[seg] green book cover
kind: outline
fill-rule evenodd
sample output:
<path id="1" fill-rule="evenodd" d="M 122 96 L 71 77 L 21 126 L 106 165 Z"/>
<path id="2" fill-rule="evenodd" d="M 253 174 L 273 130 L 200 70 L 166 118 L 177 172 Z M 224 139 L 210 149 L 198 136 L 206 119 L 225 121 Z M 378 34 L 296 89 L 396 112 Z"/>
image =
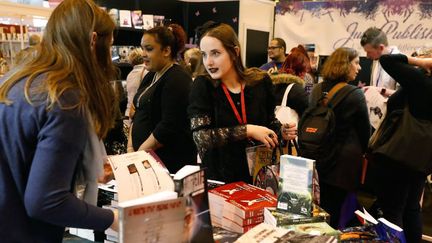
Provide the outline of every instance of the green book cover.
<path id="1" fill-rule="evenodd" d="M 282 155 L 280 158 L 280 167 L 279 184 L 277 209 L 289 212 L 295 214 L 299 214 L 310 217 L 312 214 L 313 180 L 313 173 L 315 165 L 315 161 L 310 159 L 288 155 Z"/>
<path id="2" fill-rule="evenodd" d="M 264 214 L 265 222 L 276 227 L 282 227 L 295 224 L 309 223 L 318 222 L 325 222 L 329 223 L 330 219 L 330 215 L 325 211 L 317 205 L 313 205 L 312 217 L 301 215 L 279 210 L 275 208 L 266 208 Z"/>
<path id="3" fill-rule="evenodd" d="M 316 235 L 323 235 L 334 236 L 338 238 L 339 240 L 341 232 L 338 230 L 334 229 L 329 225 L 325 222 L 314 222 L 316 223 L 311 223 L 299 224 L 281 227 L 286 229 L 293 230 L 296 232 L 300 233 Z"/>

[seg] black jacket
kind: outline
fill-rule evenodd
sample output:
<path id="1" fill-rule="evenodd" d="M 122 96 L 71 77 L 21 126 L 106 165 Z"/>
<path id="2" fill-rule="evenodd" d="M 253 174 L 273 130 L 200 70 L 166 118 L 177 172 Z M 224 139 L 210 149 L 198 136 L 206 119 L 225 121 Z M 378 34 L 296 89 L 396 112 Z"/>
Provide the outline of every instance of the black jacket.
<path id="1" fill-rule="evenodd" d="M 304 88 L 305 81 L 299 77 L 291 74 L 277 74 L 275 75 L 271 75 L 272 82 L 274 87 L 274 93 L 275 97 L 276 105 L 280 105 L 287 87 L 289 84 L 294 83 L 289 93 L 287 98 L 287 102 L 285 105 L 295 110 L 300 118 L 308 106 L 308 96 Z"/>
<path id="2" fill-rule="evenodd" d="M 244 181 L 248 183 L 252 183 L 252 177 L 250 176 L 245 152 L 245 148 L 250 143 L 246 137 L 246 125 L 240 125 L 224 93 L 219 80 L 213 80 L 205 76 L 198 76 L 194 82 L 190 97 L 190 104 L 188 112 L 191 119 L 191 123 L 194 139 L 204 166 L 208 168 L 208 178 L 227 182 Z M 270 78 L 266 75 L 264 79 L 253 85 L 246 85 L 244 90 L 247 124 L 251 124 L 263 126 L 276 130 L 280 128 L 280 123 L 275 119 L 274 112 L 275 105 L 274 98 L 272 91 L 272 84 Z M 240 99 L 240 94 L 230 94 L 236 106 L 241 115 Z"/>
<path id="3" fill-rule="evenodd" d="M 134 98 L 134 103 L 136 110 L 133 120 L 132 135 L 133 146 L 135 150 L 153 133 L 154 137 L 164 146 L 155 151 L 171 173 L 175 173 L 186 164 L 195 164 L 196 160 L 196 149 L 193 143 L 192 136 L 187 115 L 188 98 L 192 81 L 191 77 L 178 65 L 174 65 L 152 86 L 143 94 L 154 78 L 155 72 L 149 72 L 144 78 Z"/>
<path id="4" fill-rule="evenodd" d="M 370 134 L 370 126 L 369 119 L 364 92 L 360 89 L 356 89 L 343 99 L 334 109 L 336 120 L 335 137 L 336 135 L 335 151 L 337 151 L 335 158 L 336 163 L 333 169 L 329 172 L 324 174 L 319 171 L 319 180 L 331 185 L 339 187 L 348 190 L 353 190 L 359 186 L 361 178 L 362 159 L 363 155 L 366 151 Z M 310 96 L 309 104 L 315 104 L 317 99 L 321 97 L 319 93 L 322 87 L 322 92 L 328 92 L 335 84 L 325 81 L 315 86 Z"/>

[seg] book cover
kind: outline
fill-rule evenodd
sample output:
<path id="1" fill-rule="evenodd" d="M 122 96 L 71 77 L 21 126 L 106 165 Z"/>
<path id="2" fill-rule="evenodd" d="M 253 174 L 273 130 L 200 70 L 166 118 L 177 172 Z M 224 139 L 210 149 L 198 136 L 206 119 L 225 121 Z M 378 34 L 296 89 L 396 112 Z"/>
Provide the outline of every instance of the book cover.
<path id="1" fill-rule="evenodd" d="M 361 210 L 356 210 L 355 213 L 359 218 L 361 222 L 365 225 L 373 225 L 378 236 L 380 240 L 387 242 L 406 243 L 406 239 L 404 235 L 403 229 L 396 225 L 390 222 L 384 218 L 380 218 L 377 220 L 372 216 L 363 208 L 363 212 L 359 211 Z"/>
<path id="2" fill-rule="evenodd" d="M 132 23 L 134 28 L 137 29 L 143 29 L 143 25 L 142 12 L 141 10 L 133 10 L 131 13 Z"/>
<path id="3" fill-rule="evenodd" d="M 186 165 L 175 174 L 173 180 L 174 178 L 175 189 L 179 196 L 186 198 L 186 210 L 185 225 L 187 238 L 187 242 L 198 243 L 210 243 L 214 242 L 213 239 L 212 222 L 210 216 L 209 204 L 206 180 L 205 174 L 205 170 L 200 168 L 199 166 Z"/>
<path id="4" fill-rule="evenodd" d="M 338 241 L 337 237 L 324 235 L 314 235 L 302 233 L 282 228 L 278 228 L 264 223 L 258 225 L 244 234 L 235 242 L 238 243 L 273 243 L 296 242 L 321 243 L 337 243 Z"/>
<path id="5" fill-rule="evenodd" d="M 277 210 L 276 208 L 264 208 L 264 222 L 265 222 L 276 227 L 281 227 L 289 225 L 306 223 L 321 222 L 325 222 L 329 223 L 330 219 L 330 215 L 318 206 L 314 205 L 314 209 L 310 217 L 302 215 L 290 213 L 289 212 Z"/>
<path id="6" fill-rule="evenodd" d="M 223 219 L 222 222 L 222 228 L 229 230 L 233 232 L 242 234 L 247 232 L 255 227 L 258 224 L 243 226 L 237 225 L 237 224 L 227 219 Z"/>
<path id="7" fill-rule="evenodd" d="M 209 191 L 208 195 L 209 199 L 211 214 L 221 219 L 222 217 L 223 208 L 225 200 L 231 199 L 245 194 L 251 192 L 255 192 L 259 189 L 255 187 L 244 182 L 233 182 L 235 183 L 230 183 L 216 188 Z"/>
<path id="8" fill-rule="evenodd" d="M 223 213 L 223 218 L 229 219 L 231 221 L 239 225 L 240 226 L 245 226 L 254 224 L 258 224 L 264 222 L 264 215 L 248 218 L 241 218 L 240 216 L 233 214 L 229 211 L 228 210 L 224 210 Z"/>
<path id="9" fill-rule="evenodd" d="M 247 159 L 250 172 L 253 178 L 253 184 L 256 186 L 266 190 L 270 192 L 276 196 L 278 189 L 278 166 L 272 166 L 277 162 L 279 154 L 272 149 L 270 149 L 263 145 L 251 147 L 246 148 Z"/>
<path id="10" fill-rule="evenodd" d="M 261 223 L 250 230 L 235 241 L 237 243 L 260 243 L 264 242 L 269 243 L 275 242 L 289 231 L 287 229 L 279 228 L 263 223 Z"/>
<path id="11" fill-rule="evenodd" d="M 109 13 L 110 16 L 114 22 L 116 26 L 120 26 L 120 21 L 119 10 L 115 8 L 111 8 L 113 9 L 110 9 L 108 13 Z"/>
<path id="12" fill-rule="evenodd" d="M 186 209 L 186 198 L 177 198 L 176 192 L 160 192 L 149 196 L 121 203 L 118 204 L 119 216 L 119 238 L 120 242 L 128 243 L 143 242 L 172 242 L 182 238 L 184 243 L 187 236 L 185 223 Z"/>
<path id="13" fill-rule="evenodd" d="M 154 15 L 153 18 L 154 27 L 163 26 L 164 26 L 164 22 L 165 16 L 159 15 Z"/>
<path id="14" fill-rule="evenodd" d="M 379 218 L 378 221 L 378 227 L 382 229 L 383 230 L 380 230 L 385 237 L 383 237 L 386 241 L 390 242 L 399 243 L 406 243 L 406 239 L 402 228 L 390 222 L 384 218 Z"/>
<path id="15" fill-rule="evenodd" d="M 119 242 L 188 242 L 193 243 L 198 242 L 202 243 L 213 242 L 213 236 L 209 210 L 208 199 L 205 176 L 205 171 L 198 166 L 185 166 L 180 170 L 171 178 L 165 168 L 149 153 L 142 151 L 109 157 L 117 182 L 118 193 L 124 198 L 122 190 L 132 191 L 131 195 L 136 197 L 126 200 L 122 200 L 118 203 L 119 215 Z M 154 188 L 155 178 L 158 170 L 163 177 L 168 176 L 166 180 L 171 182 L 169 187 L 162 190 Z M 142 181 L 140 183 L 136 182 L 135 174 L 144 168 L 135 168 L 141 166 L 146 166 L 146 163 L 142 163 L 144 157 L 155 171 L 151 174 L 147 175 L 139 174 Z M 142 183 L 144 188 L 149 187 L 153 192 L 144 196 L 135 192 L 137 184 L 140 188 Z M 132 169 L 133 173 L 129 173 Z M 125 185 L 129 187 L 121 187 Z"/>
<path id="16" fill-rule="evenodd" d="M 282 155 L 280 158 L 280 164 L 279 187 L 277 208 L 291 213 L 312 216 L 313 182 L 313 173 L 315 165 L 315 161 L 310 159 L 288 155 Z"/>
<path id="17" fill-rule="evenodd" d="M 142 17 L 143 24 L 143 28 L 146 30 L 150 29 L 154 27 L 154 17 L 153 15 L 143 14 Z"/>
<path id="18" fill-rule="evenodd" d="M 167 170 L 162 165 L 154 155 L 144 151 L 138 151 L 138 152 L 109 156 L 108 160 L 111 165 L 117 185 L 118 191 L 118 200 L 121 202 L 146 196 L 162 191 L 174 191 L 174 183 Z"/>
<path id="19" fill-rule="evenodd" d="M 120 27 L 132 27 L 131 18 L 131 11 L 127 10 L 119 10 L 119 15 Z"/>
<path id="20" fill-rule="evenodd" d="M 244 182 L 233 182 L 216 188 L 209 191 L 209 197 L 211 201 L 223 204 L 224 201 L 228 199 L 234 198 L 249 192 L 255 192 L 259 190 L 259 189 L 255 187 Z"/>
<path id="21" fill-rule="evenodd" d="M 222 228 L 229 229 L 227 230 L 232 230 L 235 232 L 239 233 L 243 233 L 247 231 L 257 225 L 263 222 L 263 217 L 261 216 L 259 216 L 254 218 L 258 218 L 261 217 L 262 219 L 257 221 L 257 222 L 250 224 L 243 225 L 239 224 L 238 223 L 233 221 L 228 218 L 222 218 Z"/>
<path id="22" fill-rule="evenodd" d="M 315 235 L 324 235 L 333 236 L 339 239 L 341 232 L 338 230 L 333 229 L 332 227 L 325 222 L 317 222 L 313 223 L 309 223 L 290 225 L 289 225 L 281 227 L 290 230 L 292 230 L 299 233 Z"/>
<path id="23" fill-rule="evenodd" d="M 233 242 L 239 238 L 241 234 L 221 228 L 222 227 L 214 227 L 213 229 L 214 235 L 213 233 L 215 242 L 220 243 L 228 243 Z"/>
<path id="24" fill-rule="evenodd" d="M 281 237 L 274 242 L 276 243 L 297 242 L 318 243 L 338 243 L 339 241 L 337 237 L 335 236 L 324 235 L 320 235 L 306 234 L 293 231 L 289 231 Z"/>
<path id="25" fill-rule="evenodd" d="M 224 212 L 226 210 L 233 214 L 234 214 L 244 219 L 263 215 L 265 207 L 275 207 L 277 203 L 276 197 L 270 193 L 262 189 L 258 189 L 259 191 L 257 192 L 246 194 L 226 201 L 223 208 Z"/>

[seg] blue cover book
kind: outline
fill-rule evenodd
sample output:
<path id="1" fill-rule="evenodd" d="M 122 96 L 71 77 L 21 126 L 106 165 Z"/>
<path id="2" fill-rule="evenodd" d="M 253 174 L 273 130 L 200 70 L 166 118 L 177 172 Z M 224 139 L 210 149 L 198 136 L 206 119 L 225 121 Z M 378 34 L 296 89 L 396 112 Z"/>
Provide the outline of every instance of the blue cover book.
<path id="1" fill-rule="evenodd" d="M 404 234 L 403 229 L 396 225 L 390 222 L 384 218 L 380 218 L 377 220 L 372 216 L 363 208 L 363 212 L 356 210 L 356 214 L 364 221 L 363 224 L 367 224 L 368 223 L 372 224 L 375 228 L 375 230 L 380 240 L 387 242 L 398 243 L 406 243 L 406 240 Z"/>

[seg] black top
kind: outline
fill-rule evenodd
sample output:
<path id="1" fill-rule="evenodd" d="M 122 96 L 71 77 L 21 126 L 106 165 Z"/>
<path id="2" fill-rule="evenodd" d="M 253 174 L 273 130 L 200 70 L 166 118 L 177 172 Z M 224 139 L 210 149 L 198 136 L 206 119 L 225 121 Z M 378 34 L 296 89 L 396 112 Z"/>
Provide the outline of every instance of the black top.
<path id="1" fill-rule="evenodd" d="M 402 54 L 394 54 L 390 55 L 383 55 L 380 59 L 380 61 L 382 68 L 402 86 L 388 99 L 387 113 L 388 113 L 398 108 L 402 108 L 405 103 L 405 99 L 407 100 L 411 114 L 416 118 L 423 119 L 432 120 L 432 109 L 430 108 L 432 105 L 432 76 L 426 75 L 425 70 L 409 64 L 406 56 Z"/>
<path id="2" fill-rule="evenodd" d="M 180 66 L 175 64 L 153 85 L 146 90 L 150 85 L 154 78 L 156 72 L 149 72 L 144 78 L 134 98 L 134 104 L 136 108 L 136 112 L 133 119 L 132 136 L 133 149 L 137 150 L 144 141 L 152 134 L 163 147 L 155 151 L 171 173 L 175 173 L 186 164 L 195 164 L 196 160 L 196 149 L 192 140 L 187 112 L 188 98 L 192 81 L 191 77 Z"/>
<path id="3" fill-rule="evenodd" d="M 295 83 L 292 87 L 289 93 L 287 99 L 287 103 L 284 105 L 288 106 L 296 111 L 300 118 L 308 106 L 308 96 L 304 89 L 302 85 L 298 84 Z M 280 83 L 282 84 L 275 84 L 274 87 L 274 92 L 277 106 L 278 105 L 280 105 L 287 87 L 290 84 L 284 84 Z"/>
<path id="4" fill-rule="evenodd" d="M 224 93 L 219 80 L 213 80 L 205 76 L 199 76 L 194 81 L 190 97 L 190 105 L 188 109 L 188 113 L 190 117 L 194 140 L 197 146 L 203 165 L 208 168 L 208 178 L 219 180 L 226 182 L 243 181 L 251 183 L 252 179 L 249 173 L 245 151 L 246 146 L 249 145 L 246 135 L 246 125 L 240 125 Z M 244 91 L 247 121 L 248 124 L 265 126 L 275 130 L 279 129 L 280 125 L 275 118 L 274 113 L 275 104 L 272 92 L 272 84 L 270 78 L 266 75 L 264 79 L 253 85 L 246 85 Z M 240 114 L 241 114 L 240 98 L 240 94 L 235 94 L 230 92 L 230 94 Z"/>
<path id="5" fill-rule="evenodd" d="M 334 168 L 329 172 L 324 174 L 319 171 L 319 180 L 335 186 L 349 190 L 355 189 L 360 184 L 361 174 L 362 158 L 367 148 L 368 142 L 370 135 L 370 126 L 369 119 L 364 92 L 360 89 L 356 89 L 346 96 L 334 109 L 335 119 L 336 119 L 335 132 L 336 141 L 335 144 L 336 148 L 334 148 L 337 152 L 335 157 L 336 163 Z M 310 96 L 309 105 L 316 104 L 316 99 L 321 97 L 320 90 L 328 93 L 335 83 L 325 81 L 319 84 L 314 87 Z"/>

